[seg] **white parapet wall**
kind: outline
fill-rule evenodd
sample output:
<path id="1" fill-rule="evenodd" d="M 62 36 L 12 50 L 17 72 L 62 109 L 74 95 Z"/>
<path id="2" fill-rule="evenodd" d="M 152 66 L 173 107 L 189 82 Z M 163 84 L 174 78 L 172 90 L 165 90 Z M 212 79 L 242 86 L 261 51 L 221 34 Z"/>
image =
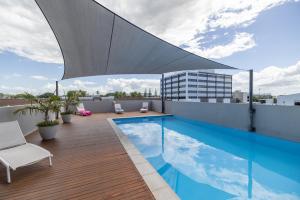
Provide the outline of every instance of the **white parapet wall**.
<path id="1" fill-rule="evenodd" d="M 165 113 L 177 115 L 188 118 L 207 122 L 237 129 L 247 130 L 249 126 L 249 108 L 248 104 L 220 103 L 189 102 L 175 101 L 165 101 Z M 260 133 L 283 138 L 295 141 L 300 142 L 300 125 L 299 121 L 300 111 L 300 106 L 285 106 L 263 105 L 253 105 L 256 110 L 254 119 L 254 123 L 257 133 Z M 8 106 L 6 107 L 0 107 L 0 122 L 12 121 L 17 120 L 19 123 L 24 134 L 26 135 L 36 130 L 36 124 L 44 119 L 41 114 L 14 115 L 14 111 L 23 107 L 21 106 Z M 121 104 L 125 112 L 139 111 L 144 101 L 149 101 L 149 109 L 157 112 L 161 112 L 161 100 L 122 100 L 116 102 Z M 83 101 L 85 108 L 95 113 L 114 112 L 112 100 L 105 100 L 101 101 Z"/>
<path id="2" fill-rule="evenodd" d="M 94 113 L 103 113 L 114 112 L 114 102 L 121 104 L 123 110 L 124 108 L 125 112 L 139 111 L 142 107 L 142 103 L 144 102 L 148 102 L 149 104 L 149 108 L 151 111 L 151 100 L 118 100 L 114 101 L 113 99 L 103 99 L 102 101 L 98 100 L 86 100 L 82 101 L 84 105 L 85 109 L 92 111 Z"/>
<path id="3" fill-rule="evenodd" d="M 44 119 L 42 114 L 38 114 L 32 113 L 33 114 L 28 113 L 24 115 L 20 114 L 14 114 L 14 111 L 23 107 L 24 106 L 6 106 L 4 107 L 0 107 L 0 122 L 15 121 L 16 119 L 19 123 L 22 131 L 24 135 L 27 135 L 37 130 L 36 124 Z"/>

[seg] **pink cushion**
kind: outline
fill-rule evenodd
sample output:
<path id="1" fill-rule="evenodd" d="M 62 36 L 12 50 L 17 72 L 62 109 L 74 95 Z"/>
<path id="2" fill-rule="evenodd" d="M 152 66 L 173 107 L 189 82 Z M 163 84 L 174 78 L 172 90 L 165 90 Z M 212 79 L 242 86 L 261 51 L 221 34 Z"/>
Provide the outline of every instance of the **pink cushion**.
<path id="1" fill-rule="evenodd" d="M 82 116 L 88 116 L 92 115 L 92 112 L 91 111 L 81 110 L 80 109 L 79 114 Z"/>

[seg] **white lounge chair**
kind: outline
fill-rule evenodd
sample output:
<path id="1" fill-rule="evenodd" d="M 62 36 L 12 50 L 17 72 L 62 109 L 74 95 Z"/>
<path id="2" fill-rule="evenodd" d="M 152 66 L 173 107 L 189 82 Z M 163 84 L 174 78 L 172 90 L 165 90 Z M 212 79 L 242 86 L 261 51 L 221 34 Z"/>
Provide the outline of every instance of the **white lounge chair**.
<path id="1" fill-rule="evenodd" d="M 141 113 L 145 113 L 148 112 L 149 108 L 148 110 L 148 102 L 143 102 L 142 107 L 140 110 Z"/>
<path id="2" fill-rule="evenodd" d="M 49 163 L 51 167 L 52 165 L 51 157 L 54 156 L 50 152 L 43 148 L 39 146 L 33 144 L 27 143 L 24 137 L 19 125 L 17 121 L 13 121 L 9 122 L 0 122 L 0 162 L 6 167 L 7 177 L 7 183 L 11 183 L 10 169 L 15 170 L 20 167 L 30 165 L 40 161 L 46 158 L 49 158 Z"/>
<path id="3" fill-rule="evenodd" d="M 120 114 L 124 112 L 125 111 L 121 108 L 121 104 L 114 104 L 115 109 L 115 113 Z"/>

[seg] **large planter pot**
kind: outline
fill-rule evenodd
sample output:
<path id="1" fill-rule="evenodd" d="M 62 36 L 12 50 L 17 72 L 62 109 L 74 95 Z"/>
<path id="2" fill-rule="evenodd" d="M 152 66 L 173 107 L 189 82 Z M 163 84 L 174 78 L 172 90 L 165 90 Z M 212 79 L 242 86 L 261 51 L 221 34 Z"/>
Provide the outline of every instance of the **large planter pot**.
<path id="1" fill-rule="evenodd" d="M 39 132 L 43 140 L 48 140 L 53 139 L 55 138 L 58 127 L 58 125 L 56 125 L 54 126 L 38 127 Z"/>
<path id="2" fill-rule="evenodd" d="M 65 114 L 67 115 L 61 115 L 63 122 L 64 123 L 71 123 L 71 116 L 73 115 L 69 114 Z"/>

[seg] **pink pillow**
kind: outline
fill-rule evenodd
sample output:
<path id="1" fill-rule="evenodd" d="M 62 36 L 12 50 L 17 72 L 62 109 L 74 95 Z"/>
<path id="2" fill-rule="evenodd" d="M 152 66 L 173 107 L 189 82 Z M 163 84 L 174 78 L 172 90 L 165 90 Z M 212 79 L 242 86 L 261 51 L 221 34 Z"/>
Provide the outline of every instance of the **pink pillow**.
<path id="1" fill-rule="evenodd" d="M 80 115 L 83 116 L 88 116 L 92 114 L 92 112 L 91 111 L 87 111 L 83 110 L 84 111 L 80 111 Z"/>

